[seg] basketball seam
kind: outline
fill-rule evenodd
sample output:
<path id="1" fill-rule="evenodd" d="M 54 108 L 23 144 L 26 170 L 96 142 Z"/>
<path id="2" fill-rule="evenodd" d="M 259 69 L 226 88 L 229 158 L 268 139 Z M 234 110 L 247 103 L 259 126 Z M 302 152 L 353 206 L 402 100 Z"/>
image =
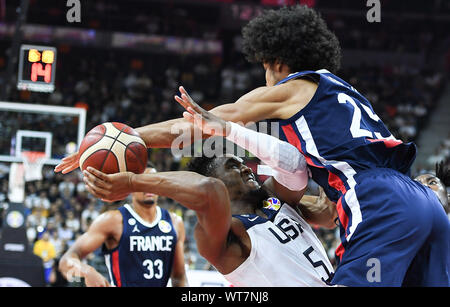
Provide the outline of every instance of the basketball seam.
<path id="1" fill-rule="evenodd" d="M 129 148 L 130 145 L 134 143 L 141 144 L 138 142 L 132 142 L 127 145 L 126 144 L 125 155 L 125 163 L 128 170 L 128 168 L 126 156 L 126 151 L 129 149 L 135 156 L 139 162 L 144 168 L 145 170 L 146 164 L 145 166 L 142 160 L 141 160 L 139 155 L 131 148 Z"/>
<path id="2" fill-rule="evenodd" d="M 114 139 L 114 141 L 112 143 L 110 148 L 107 153 L 103 162 L 102 163 L 101 168 L 100 166 L 100 171 L 102 171 L 105 163 L 106 163 L 107 158 L 110 152 L 111 152 L 114 145 L 116 141 L 121 142 L 117 140 L 120 135 L 126 127 L 122 128 Z M 118 164 L 117 158 L 115 155 L 117 164 Z M 119 169 L 119 165 L 117 165 L 118 167 L 118 171 Z"/>
<path id="3" fill-rule="evenodd" d="M 106 126 L 105 128 L 105 132 L 103 134 L 98 132 L 94 132 L 86 134 L 85 138 L 86 136 L 87 138 L 87 136 L 92 134 L 97 135 L 106 136 Z M 94 143 L 93 143 L 88 146 L 91 147 L 96 144 L 102 140 L 102 138 L 97 139 Z M 80 155 L 80 159 L 81 158 L 84 152 Z M 85 160 L 88 158 L 87 156 Z M 87 149 L 86 147 L 85 152 Z M 83 164 L 84 166 L 84 161 Z M 95 152 L 97 152 L 96 150 Z"/>
<path id="4" fill-rule="evenodd" d="M 134 137 L 139 136 L 140 138 L 139 134 L 137 135 L 128 133 L 124 131 L 122 131 L 128 127 L 124 127 L 125 128 L 122 128 L 121 132 L 124 132 L 122 133 L 132 136 L 136 136 Z M 111 124 L 117 129 L 119 129 L 113 124 L 115 123 L 119 123 L 117 122 L 112 122 Z M 129 127 L 130 128 L 134 130 L 132 127 Z M 121 124 L 120 122 L 119 124 Z"/>
<path id="5" fill-rule="evenodd" d="M 114 137 L 109 135 L 103 134 L 104 137 L 107 137 L 114 140 L 114 139 L 121 144 L 126 147 L 127 145 L 123 142 L 121 140 L 117 139 Z M 95 132 L 93 133 L 92 133 L 89 135 L 93 134 L 97 134 L 102 135 L 102 134 Z M 135 141 L 132 142 L 134 143 L 138 143 L 140 144 L 139 142 Z M 124 132 L 122 133 L 126 134 L 128 133 Z M 128 134 L 128 135 L 133 136 L 133 135 Z"/>
<path id="6" fill-rule="evenodd" d="M 100 148 L 94 151 L 86 158 L 82 164 L 82 168 L 84 165 L 90 157 L 94 156 L 94 154 L 103 150 L 107 151 L 108 150 L 104 148 Z"/>

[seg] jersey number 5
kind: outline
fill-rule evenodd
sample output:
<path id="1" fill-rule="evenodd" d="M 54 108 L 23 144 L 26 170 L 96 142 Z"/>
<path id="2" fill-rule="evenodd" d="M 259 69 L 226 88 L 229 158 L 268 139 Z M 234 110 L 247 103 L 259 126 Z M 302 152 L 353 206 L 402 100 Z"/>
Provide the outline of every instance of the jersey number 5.
<path id="1" fill-rule="evenodd" d="M 314 250 L 312 246 L 307 249 L 307 250 L 303 252 L 303 254 L 306 258 L 313 266 L 315 268 L 322 267 L 324 270 L 327 276 L 327 280 L 323 277 L 321 277 L 322 281 L 323 281 L 326 283 L 330 283 L 332 279 L 333 275 L 334 274 L 330 272 L 322 260 L 317 261 L 313 261 L 311 257 L 311 254 Z"/>

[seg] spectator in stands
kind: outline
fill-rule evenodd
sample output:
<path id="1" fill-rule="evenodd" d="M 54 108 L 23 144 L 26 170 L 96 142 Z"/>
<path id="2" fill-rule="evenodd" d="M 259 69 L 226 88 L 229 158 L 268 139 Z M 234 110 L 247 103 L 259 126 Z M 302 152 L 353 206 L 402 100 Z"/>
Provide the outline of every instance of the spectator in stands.
<path id="1" fill-rule="evenodd" d="M 79 219 L 75 217 L 74 212 L 72 211 L 68 211 L 67 214 L 65 221 L 66 224 L 68 228 L 72 230 L 74 233 L 78 233 L 79 232 L 81 228 L 81 224 Z"/>
<path id="2" fill-rule="evenodd" d="M 59 258 L 61 256 L 64 249 L 64 239 L 59 236 L 59 232 L 56 231 L 52 233 L 49 233 L 50 239 L 49 237 L 49 241 L 52 245 L 53 244 L 55 251 L 55 258 Z"/>
<path id="3" fill-rule="evenodd" d="M 36 228 L 40 227 L 45 228 L 47 225 L 47 219 L 44 215 L 44 209 L 40 207 L 36 207 L 27 218 L 27 227 L 30 228 Z"/>
<path id="4" fill-rule="evenodd" d="M 67 223 L 64 221 L 63 221 L 58 229 L 57 234 L 59 238 L 65 242 L 66 242 L 73 239 L 75 233 L 72 228 L 68 227 Z"/>
<path id="5" fill-rule="evenodd" d="M 53 203 L 60 197 L 59 195 L 58 186 L 56 184 L 52 184 L 50 187 L 48 195 L 48 200 L 52 203 Z"/>
<path id="6" fill-rule="evenodd" d="M 81 217 L 81 230 L 83 233 L 87 231 L 89 225 L 88 220 L 95 220 L 99 214 L 95 207 L 95 200 L 93 199 L 89 204 L 86 209 L 83 210 Z"/>
<path id="7" fill-rule="evenodd" d="M 50 283 L 50 276 L 52 272 L 55 256 L 56 258 L 56 253 L 54 245 L 50 241 L 50 237 L 49 232 L 45 231 L 39 234 L 39 238 L 35 243 L 33 249 L 33 253 L 42 258 L 44 265 L 45 279 L 46 283 Z"/>

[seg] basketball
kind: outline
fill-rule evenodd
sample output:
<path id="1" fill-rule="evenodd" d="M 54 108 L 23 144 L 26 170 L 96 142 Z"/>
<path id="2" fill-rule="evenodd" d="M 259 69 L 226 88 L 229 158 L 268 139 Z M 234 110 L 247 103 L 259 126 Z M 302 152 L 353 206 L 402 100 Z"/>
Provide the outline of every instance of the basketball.
<path id="1" fill-rule="evenodd" d="M 147 164 L 147 148 L 144 142 L 136 131 L 132 128 L 122 123 L 114 122 L 108 122 L 99 125 L 90 130 L 85 136 L 80 146 L 79 153 L 80 158 L 79 163 L 81 170 L 85 170 L 89 166 L 108 174 L 129 171 L 135 173 L 143 173 Z"/>

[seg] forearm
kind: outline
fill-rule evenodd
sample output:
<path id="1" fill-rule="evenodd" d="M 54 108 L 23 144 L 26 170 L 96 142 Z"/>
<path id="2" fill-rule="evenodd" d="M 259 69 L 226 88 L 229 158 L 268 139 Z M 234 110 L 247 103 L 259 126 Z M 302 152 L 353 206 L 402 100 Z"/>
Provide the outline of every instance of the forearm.
<path id="1" fill-rule="evenodd" d="M 189 145 L 196 140 L 200 140 L 209 137 L 210 135 L 202 133 L 201 130 L 183 118 L 178 118 L 148 125 L 136 128 L 135 129 L 146 144 L 148 148 L 181 148 Z M 215 107 L 211 112 L 220 117 L 232 121 L 237 121 L 241 118 L 238 116 L 239 112 L 231 104 Z"/>
<path id="2" fill-rule="evenodd" d="M 158 123 L 148 125 L 141 127 L 135 129 L 146 144 L 148 148 L 169 148 L 173 146 L 174 140 L 180 137 L 186 137 L 186 141 L 188 141 L 192 138 L 186 134 L 188 133 L 193 134 L 194 129 L 192 124 L 182 118 L 178 118 Z"/>
<path id="3" fill-rule="evenodd" d="M 169 120 L 162 122 L 148 125 L 141 127 L 135 129 L 139 134 L 146 144 L 148 148 L 164 148 L 179 147 L 179 142 L 174 142 L 183 136 L 184 146 L 188 145 L 194 140 L 210 137 L 208 134 L 204 134 L 198 129 L 194 128 L 194 125 L 182 118 Z M 211 113 L 227 121 L 244 123 L 255 122 L 269 118 L 273 118 L 275 115 L 272 107 L 268 104 L 258 104 L 251 100 L 259 101 L 254 93 L 259 91 L 259 89 L 246 94 L 234 103 L 222 104 L 210 110 Z M 277 109 L 280 106 L 276 105 Z"/>

